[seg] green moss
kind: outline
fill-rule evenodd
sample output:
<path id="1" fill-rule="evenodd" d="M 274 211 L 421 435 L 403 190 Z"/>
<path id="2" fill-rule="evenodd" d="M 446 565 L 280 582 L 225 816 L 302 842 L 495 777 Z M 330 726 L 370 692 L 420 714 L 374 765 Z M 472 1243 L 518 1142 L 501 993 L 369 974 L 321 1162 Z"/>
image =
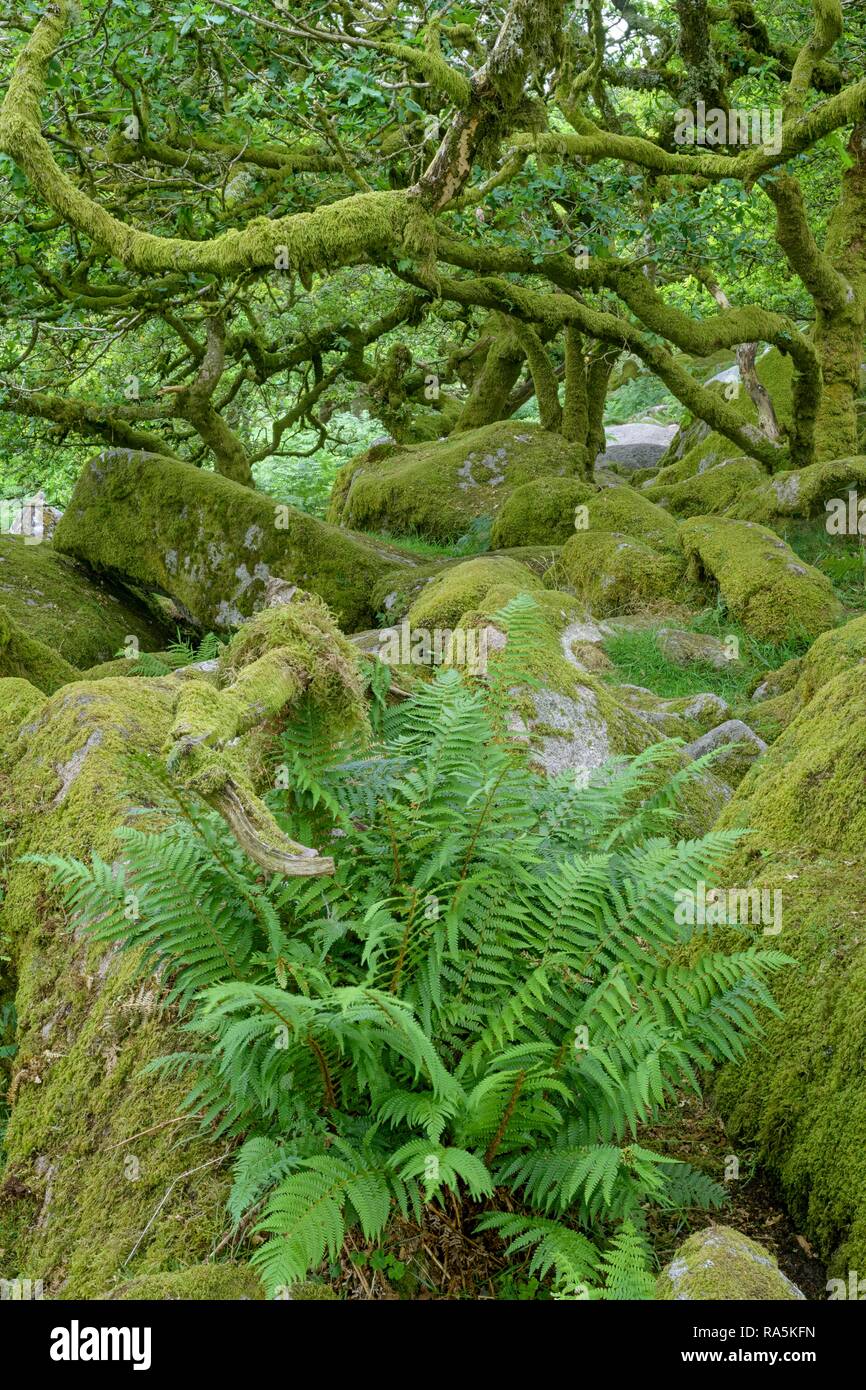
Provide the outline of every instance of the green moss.
<path id="1" fill-rule="evenodd" d="M 43 1278 L 49 1291 L 67 1297 L 96 1297 L 110 1289 L 116 1278 L 167 1270 L 205 1259 L 224 1226 L 225 1172 L 211 1142 L 199 1137 L 196 1123 L 183 1115 L 184 1081 L 139 1075 L 144 1063 L 179 1046 L 152 983 L 135 980 L 135 962 L 74 931 L 45 870 L 19 861 L 25 853 L 65 853 L 87 858 L 95 849 L 110 860 L 118 853 L 113 831 L 134 806 L 149 802 L 148 778 L 128 752 L 157 754 L 168 731 L 175 694 L 173 681 L 111 680 L 67 685 L 45 702 L 17 744 L 4 795 L 4 810 L 12 840 L 9 847 L 4 919 L 12 950 L 19 1032 L 6 1143 L 6 1176 L 31 1193 L 36 1205 L 28 1208 L 15 1249 L 6 1251 L 6 1267 L 21 1277 Z"/>
<path id="2" fill-rule="evenodd" d="M 17 677 L 34 685 L 46 694 L 50 694 L 64 684 L 76 679 L 79 673 L 67 662 L 46 645 L 32 636 L 15 622 L 4 609 L 0 607 L 0 677 Z"/>
<path id="3" fill-rule="evenodd" d="M 218 678 L 238 710 L 238 728 L 244 729 L 274 716 L 302 692 L 327 716 L 335 733 L 367 724 L 366 705 L 358 649 L 339 630 L 325 604 L 315 596 L 296 594 L 290 603 L 262 610 L 241 628 L 221 654 Z M 208 686 L 192 681 L 181 697 L 181 701 L 207 699 Z"/>
<path id="4" fill-rule="evenodd" d="M 108 1294 L 109 1299 L 115 1301 L 152 1301 L 156 1300 L 213 1301 L 265 1300 L 265 1293 L 259 1276 L 247 1264 L 223 1263 L 202 1263 L 191 1268 L 143 1276 L 120 1285 Z"/>
<path id="5" fill-rule="evenodd" d="M 533 600 L 543 615 L 551 621 L 558 630 L 576 622 L 580 624 L 586 617 L 584 605 L 572 595 L 562 591 L 532 588 L 531 592 Z M 518 583 L 508 582 L 496 584 L 487 591 L 483 598 L 483 612 L 487 614 L 493 613 L 503 608 L 520 594 L 527 591 L 525 586 Z"/>
<path id="6" fill-rule="evenodd" d="M 575 532 L 563 548 L 558 560 L 548 573 L 545 582 L 558 587 L 571 587 L 596 617 L 635 612 L 654 605 L 669 603 L 681 596 L 684 565 L 680 556 L 657 551 L 632 536 L 598 530 Z"/>
<path id="7" fill-rule="evenodd" d="M 861 616 L 818 637 L 803 657 L 791 661 L 770 676 L 762 685 L 761 694 L 766 696 L 753 706 L 758 721 L 768 719 L 776 725 L 776 731 L 790 723 L 828 682 L 846 670 L 856 668 L 866 676 L 866 616 Z"/>
<path id="8" fill-rule="evenodd" d="M 725 461 L 741 456 L 743 451 L 722 435 L 706 428 L 701 422 L 688 418 L 672 442 L 667 454 L 660 459 L 660 469 L 655 480 L 655 486 L 665 487 L 696 475 Z M 793 367 L 791 359 L 772 349 L 759 360 L 756 368 L 758 377 L 769 393 L 779 421 L 783 428 L 791 421 Z M 758 425 L 758 416 L 755 407 L 744 387 L 740 387 L 737 394 L 726 403 L 748 425 Z M 730 385 L 716 383 L 709 388 L 721 394 L 730 391 Z"/>
<path id="9" fill-rule="evenodd" d="M 326 1284 L 309 1281 L 289 1286 L 288 1292 L 291 1299 L 295 1301 L 337 1301 L 340 1297 L 333 1288 Z"/>
<path id="10" fill-rule="evenodd" d="M 795 1300 L 804 1297 L 779 1269 L 777 1259 L 761 1245 L 730 1227 L 713 1225 L 688 1237 L 659 1277 L 656 1288 L 656 1299 L 700 1301 L 736 1300 L 774 1301 Z"/>
<path id="11" fill-rule="evenodd" d="M 855 491 L 861 497 L 866 495 L 866 456 L 816 463 L 803 469 L 777 473 L 760 487 L 746 492 L 728 509 L 731 515 L 760 522 L 770 522 L 779 517 L 809 518 L 826 515 L 825 503 L 833 499 L 842 499 L 847 504 L 848 492 Z"/>
<path id="12" fill-rule="evenodd" d="M 794 689 L 797 703 L 800 707 L 809 702 L 822 686 L 839 674 L 853 667 L 858 667 L 862 679 L 866 672 L 866 616 L 860 616 L 838 628 L 821 635 L 810 648 L 802 660 Z"/>
<path id="13" fill-rule="evenodd" d="M 206 682 L 190 681 L 185 683 L 179 694 L 175 710 L 175 718 L 169 733 L 168 746 L 184 737 L 208 744 L 222 745 L 235 737 L 239 730 L 240 715 L 237 703 L 232 697 L 216 689 Z"/>
<path id="14" fill-rule="evenodd" d="M 167 653 L 144 653 L 141 658 L 118 657 L 112 660 L 100 663 L 83 671 L 81 677 L 88 680 L 98 680 L 110 677 L 150 677 L 170 674 L 172 669 L 171 661 L 165 659 Z"/>
<path id="15" fill-rule="evenodd" d="M 45 702 L 45 694 L 28 680 L 21 678 L 0 678 L 0 748 L 7 748 L 14 739 L 20 726 Z"/>
<path id="16" fill-rule="evenodd" d="M 588 530 L 627 534 L 656 550 L 679 553 L 678 538 L 678 525 L 668 512 L 628 485 L 607 488 L 593 497 L 588 504 Z"/>
<path id="17" fill-rule="evenodd" d="M 777 1179 L 798 1224 L 836 1275 L 862 1267 L 866 1250 L 866 1172 L 862 1140 L 866 1106 L 862 1084 L 862 1042 L 866 1025 L 866 971 L 862 935 L 865 906 L 863 890 L 835 857 L 817 856 L 801 850 L 767 856 L 752 869 L 751 883 L 759 887 L 783 885 L 784 948 L 797 959 L 798 967 L 774 993 L 785 1014 L 783 1020 L 767 1019 L 765 1043 L 742 1066 L 725 1068 L 716 1082 L 716 1097 L 732 1138 L 757 1147 L 763 1163 Z"/>
<path id="18" fill-rule="evenodd" d="M 716 1076 L 715 1098 L 734 1146 L 749 1146 L 779 1185 L 798 1229 L 811 1241 L 834 1277 L 866 1266 L 866 1092 L 863 1085 L 863 1041 L 866 1034 L 866 950 L 863 945 L 866 910 L 862 857 L 817 851 L 792 838 L 789 848 L 770 849 L 761 855 L 739 856 L 727 870 L 728 882 L 781 892 L 783 931 L 775 943 L 798 962 L 796 967 L 776 977 L 773 992 L 783 1017 L 765 1016 L 765 1036 L 740 1065 L 726 1067 Z M 737 793 L 724 820 L 741 819 L 742 804 Z M 743 940 L 726 933 L 725 943 L 738 950 Z M 844 820 L 845 806 L 837 804 L 837 818 Z"/>
<path id="19" fill-rule="evenodd" d="M 502 548 L 490 552 L 491 557 L 513 559 L 530 569 L 532 573 L 542 578 L 561 553 L 561 547 L 557 545 L 528 545 Z"/>
<path id="20" fill-rule="evenodd" d="M 32 546 L 17 536 L 0 535 L 0 604 L 23 630 L 79 671 L 115 657 L 129 637 L 134 637 L 143 651 L 163 648 L 171 630 L 135 596 L 81 570 L 46 541 Z"/>
<path id="21" fill-rule="evenodd" d="M 734 458 L 723 460 L 707 468 L 703 468 L 692 476 L 673 483 L 657 482 L 642 490 L 642 495 L 680 516 L 730 513 L 739 516 L 738 503 L 743 494 L 754 492 L 768 481 L 767 473 L 758 463 L 744 458 Z"/>
<path id="22" fill-rule="evenodd" d="M 578 504 L 586 504 L 595 494 L 595 490 L 579 478 L 551 476 L 539 479 L 514 488 L 497 513 L 491 535 L 491 545 L 496 549 L 533 544 L 562 544 L 573 534 L 575 527 L 575 509 Z"/>
<path id="23" fill-rule="evenodd" d="M 512 559 L 494 556 L 483 556 L 457 565 L 432 579 L 409 609 L 409 621 L 413 627 L 430 629 L 454 627 L 466 611 L 479 606 L 488 592 L 496 586 L 511 585 L 523 593 L 542 589 L 541 581 L 527 567 Z"/>
<path id="24" fill-rule="evenodd" d="M 510 493 L 518 486 L 543 477 L 574 477 L 580 473 L 581 450 L 561 437 L 524 422 L 501 421 L 452 436 L 435 444 L 409 446 L 398 450 L 392 446 L 374 448 L 349 463 L 337 474 L 328 520 L 343 525 L 397 535 L 418 534 L 432 540 L 448 542 L 461 537 L 478 517 L 495 518 Z"/>
<path id="25" fill-rule="evenodd" d="M 797 961 L 797 968 L 780 976 L 773 989 L 783 1017 L 767 1017 L 765 1042 L 738 1066 L 725 1068 L 717 1081 L 717 1098 L 733 1138 L 757 1147 L 762 1161 L 776 1177 L 800 1228 L 830 1263 L 832 1275 L 866 1267 L 866 1091 L 862 1084 L 866 1031 L 866 862 L 862 851 L 866 834 L 866 687 L 860 665 L 855 665 L 825 682 L 741 784 L 718 824 L 757 827 L 726 872 L 728 882 L 782 891 L 782 933 L 775 943 Z"/>
<path id="26" fill-rule="evenodd" d="M 170 459 L 125 451 L 106 451 L 86 464 L 55 536 L 55 547 L 104 573 L 122 577 L 173 597 L 199 625 L 211 630 L 235 627 L 262 605 L 268 580 L 277 576 L 320 594 L 334 609 L 342 625 L 351 630 L 368 626 L 373 616 L 370 597 L 374 582 L 389 569 L 414 566 L 416 559 L 387 544 L 348 534 L 221 476 Z"/>
<path id="27" fill-rule="evenodd" d="M 690 578 L 697 582 L 713 582 L 731 615 L 754 637 L 778 643 L 799 635 L 809 639 L 838 624 L 843 612 L 828 578 L 803 562 L 773 531 L 753 523 L 718 517 L 698 517 L 683 522 L 680 532 L 681 544 L 688 561 Z"/>
<path id="28" fill-rule="evenodd" d="M 866 833 L 866 780 L 863 776 L 863 730 L 866 726 L 866 684 L 859 664 L 835 677 L 819 688 L 813 701 L 801 711 L 739 788 L 737 800 L 727 814 L 726 823 L 760 827 L 762 844 L 788 846 L 795 843 L 826 852 L 861 853 Z"/>

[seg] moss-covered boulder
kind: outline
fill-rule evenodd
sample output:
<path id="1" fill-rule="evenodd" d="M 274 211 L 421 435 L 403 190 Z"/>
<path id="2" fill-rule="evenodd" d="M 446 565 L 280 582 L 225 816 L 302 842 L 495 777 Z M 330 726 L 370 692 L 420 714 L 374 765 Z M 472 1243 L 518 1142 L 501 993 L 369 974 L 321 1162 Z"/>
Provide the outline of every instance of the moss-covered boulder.
<path id="1" fill-rule="evenodd" d="M 531 592 L 542 589 L 542 582 L 529 568 L 510 558 L 493 555 L 486 555 L 454 565 L 431 579 L 411 605 L 408 615 L 412 628 L 454 628 L 465 612 L 481 605 L 489 591 L 502 586 L 512 586 L 516 591 Z"/>
<path id="2" fill-rule="evenodd" d="M 545 476 L 533 482 L 523 484 L 513 489 L 498 511 L 491 533 L 491 544 L 495 549 L 535 544 L 562 544 L 574 533 L 576 521 L 575 514 L 578 505 L 588 503 L 596 494 L 596 490 L 578 477 Z"/>
<path id="3" fill-rule="evenodd" d="M 702 735 L 731 719 L 732 711 L 727 702 L 715 692 L 700 692 L 693 695 L 665 698 L 644 687 L 624 684 L 616 687 L 617 696 L 659 730 L 658 737 L 682 738 L 688 741 L 694 739 L 696 732 Z"/>
<path id="4" fill-rule="evenodd" d="M 863 1083 L 866 1048 L 866 726 L 866 688 L 861 667 L 855 666 L 827 681 L 746 776 L 720 818 L 719 827 L 753 828 L 726 870 L 726 883 L 781 893 L 781 932 L 772 942 L 796 960 L 796 967 L 777 975 L 773 990 L 782 1017 L 767 1015 L 765 1039 L 738 1065 L 725 1067 L 716 1080 L 716 1097 L 732 1140 L 755 1149 L 780 1186 L 799 1227 L 829 1264 L 832 1275 L 866 1267 L 866 1088 Z M 743 930 L 726 929 L 726 940 L 735 950 L 743 941 Z"/>
<path id="5" fill-rule="evenodd" d="M 642 489 L 642 495 L 678 516 L 685 517 L 708 514 L 728 514 L 739 515 L 739 502 L 743 495 L 754 493 L 768 482 L 768 473 L 756 462 L 739 456 L 698 470 L 691 476 L 675 482 L 654 482 Z"/>
<path id="6" fill-rule="evenodd" d="M 467 561 L 459 557 L 444 557 L 423 561 L 411 569 L 388 570 L 371 590 L 371 605 L 377 621 L 382 625 L 398 622 L 406 616 L 413 604 L 433 580 Z M 508 548 L 486 553 L 480 557 L 487 560 L 511 560 L 528 570 L 536 577 L 543 578 L 560 554 L 561 547 L 552 545 L 538 545 Z"/>
<path id="7" fill-rule="evenodd" d="M 161 648 L 174 633 L 172 627 L 131 592 L 83 570 L 46 541 L 32 545 L 24 538 L 0 534 L 0 605 L 28 637 L 51 649 L 55 656 L 80 671 L 113 657 L 133 637 L 143 652 Z"/>
<path id="8" fill-rule="evenodd" d="M 7 746 L 17 735 L 18 730 L 44 702 L 46 697 L 43 691 L 26 679 L 11 677 L 0 679 L 0 745 Z"/>
<path id="9" fill-rule="evenodd" d="M 680 555 L 657 550 L 632 535 L 592 529 L 575 533 L 566 544 L 546 577 L 546 584 L 573 590 L 596 618 L 638 612 L 644 609 L 669 604 L 681 596 L 685 565 Z"/>
<path id="10" fill-rule="evenodd" d="M 866 833 L 866 777 L 862 774 L 866 760 L 866 684 L 861 667 L 850 668 L 821 686 L 815 696 L 765 754 L 762 762 L 741 785 L 735 805 L 730 808 L 728 823 L 759 828 L 761 843 L 786 847 L 796 843 L 844 853 L 861 853 Z"/>
<path id="11" fill-rule="evenodd" d="M 678 524 L 668 512 L 631 487 L 622 485 L 606 488 L 587 503 L 587 529 L 628 535 L 659 551 L 678 552 Z"/>
<path id="12" fill-rule="evenodd" d="M 795 658 L 768 675 L 754 691 L 755 712 L 761 719 L 774 721 L 780 727 L 786 726 L 815 696 L 820 689 L 835 676 L 856 666 L 866 680 L 866 614 L 822 634 L 802 657 Z"/>
<path id="13" fill-rule="evenodd" d="M 213 630 L 235 627 L 264 604 L 268 581 L 275 576 L 324 597 L 347 630 L 362 629 L 372 621 L 371 592 L 376 581 L 389 569 L 414 566 L 416 559 L 390 546 L 347 533 L 219 475 L 152 454 L 108 449 L 85 465 L 55 536 L 56 549 L 83 562 L 94 570 L 171 596 L 200 627 Z"/>
<path id="14" fill-rule="evenodd" d="M 520 485 L 548 476 L 575 477 L 581 472 L 582 451 L 559 436 L 527 422 L 501 421 L 435 443 L 410 446 L 379 445 L 342 467 L 335 481 L 329 513 L 330 522 L 396 536 L 416 534 L 434 541 L 450 542 L 467 533 L 472 523 L 483 518 L 493 520 L 511 492 Z"/>
<path id="15" fill-rule="evenodd" d="M 688 745 L 685 751 L 694 760 L 712 752 L 718 755 L 713 763 L 714 771 L 732 786 L 738 785 L 756 761 L 766 750 L 767 744 L 750 726 L 740 719 L 729 719 L 715 726 Z"/>
<path id="16" fill-rule="evenodd" d="M 609 776 L 609 762 L 641 753 L 651 746 L 670 739 L 689 740 L 701 728 L 699 702 L 689 716 L 690 700 L 665 702 L 671 706 L 660 718 L 660 701 L 649 692 L 647 702 L 631 703 L 625 687 L 612 686 L 588 669 L 579 646 L 592 643 L 597 629 L 575 598 L 567 593 L 549 590 L 529 594 L 532 638 L 523 633 L 518 666 L 528 679 L 513 686 L 512 732 L 530 746 L 534 763 L 550 776 L 565 774 L 579 785 Z M 687 781 L 678 800 L 679 829 L 685 836 L 705 834 L 731 790 L 710 771 Z M 503 607 L 517 597 L 517 591 L 504 586 L 490 590 L 480 607 L 464 614 L 459 626 L 487 629 L 487 677 L 493 678 L 498 661 L 511 659 L 509 629 Z M 650 794 L 676 770 L 692 761 L 681 749 L 671 746 L 669 758 L 647 771 L 641 793 Z M 728 708 L 720 701 L 718 719 L 728 716 Z"/>
<path id="17" fill-rule="evenodd" d="M 217 685 L 191 668 L 165 677 L 72 682 L 42 700 L 20 682 L 0 682 L 0 703 L 25 713 L 14 740 L 0 745 L 0 806 L 6 839 L 3 932 L 11 957 L 2 981 L 3 994 L 14 993 L 18 1024 L 0 1201 L 0 1275 L 44 1280 L 48 1293 L 61 1297 L 101 1297 L 127 1281 L 205 1265 L 227 1222 L 225 1208 L 231 1147 L 219 1146 L 183 1106 L 190 1080 L 170 1072 L 143 1075 L 145 1064 L 185 1046 L 174 1016 L 163 1004 L 164 981 L 141 976 L 135 954 L 108 947 L 77 927 L 46 867 L 24 860 L 27 855 L 119 856 L 115 830 L 141 808 L 164 802 L 164 790 L 147 763 L 181 753 L 185 780 L 193 773 L 202 796 L 217 806 L 229 773 L 250 834 L 243 840 L 239 817 L 221 810 L 241 843 L 274 873 L 281 842 L 264 843 L 264 835 L 279 830 L 255 795 L 256 776 L 265 774 L 275 735 L 303 696 L 327 712 L 336 730 L 367 721 L 356 648 L 338 632 L 323 603 L 286 588 L 285 601 L 256 615 L 222 652 Z"/>
<path id="18" fill-rule="evenodd" d="M 107 1291 L 131 1255 L 124 1277 L 206 1258 L 224 1222 L 225 1177 L 217 1167 L 204 1167 L 186 1179 L 178 1176 L 213 1159 L 213 1150 L 182 1115 L 183 1085 L 163 1077 L 139 1078 L 141 1066 L 172 1049 L 172 1030 L 160 1012 L 156 990 L 136 980 L 134 957 L 120 955 L 74 932 L 44 869 L 19 861 L 25 853 L 65 853 L 87 858 L 96 850 L 110 860 L 118 850 L 112 834 L 134 806 L 147 803 L 149 795 L 143 773 L 128 757 L 130 748 L 156 756 L 170 728 L 173 696 L 168 682 L 111 680 L 68 684 L 41 705 L 9 753 L 3 811 L 11 836 L 3 925 L 12 947 L 18 1030 L 6 1141 L 5 1191 L 12 1194 L 1 1213 L 4 1276 L 42 1278 L 53 1295 L 95 1297 Z M 168 1192 L 164 1220 L 147 1224 Z"/>
<path id="19" fill-rule="evenodd" d="M 859 500 L 866 497 L 866 456 L 819 462 L 803 469 L 779 472 L 754 489 L 745 489 L 728 508 L 729 514 L 742 518 L 772 524 L 776 518 L 808 518 L 827 515 L 826 504 L 831 501 L 843 501 L 847 512 L 848 492 L 857 492 Z"/>
<path id="20" fill-rule="evenodd" d="M 64 684 L 77 678 L 78 672 L 51 648 L 32 636 L 23 628 L 0 606 L 0 677 L 17 677 L 29 682 L 48 695 Z"/>
<path id="21" fill-rule="evenodd" d="M 656 1295 L 657 1300 L 700 1301 L 735 1300 L 776 1301 L 802 1300 L 806 1297 L 779 1268 L 776 1258 L 761 1245 L 729 1226 L 713 1225 L 688 1237 L 657 1280 Z"/>
<path id="22" fill-rule="evenodd" d="M 843 611 L 827 576 L 802 562 L 776 533 L 755 523 L 720 517 L 697 517 L 681 523 L 680 542 L 689 565 L 689 576 L 695 582 L 715 585 L 729 612 L 756 638 L 776 642 L 799 636 L 811 639 L 840 622 Z"/>

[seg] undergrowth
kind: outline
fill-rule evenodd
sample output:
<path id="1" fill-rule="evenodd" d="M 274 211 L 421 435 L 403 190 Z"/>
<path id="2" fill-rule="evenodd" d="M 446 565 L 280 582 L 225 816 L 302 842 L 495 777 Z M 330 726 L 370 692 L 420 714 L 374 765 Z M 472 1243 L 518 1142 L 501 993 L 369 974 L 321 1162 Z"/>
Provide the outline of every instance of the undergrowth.
<path id="1" fill-rule="evenodd" d="M 712 691 L 734 706 L 748 701 L 752 690 L 765 674 L 804 652 L 809 641 L 793 639 L 780 645 L 757 640 L 720 607 L 706 609 L 684 622 L 665 623 L 661 620 L 653 626 L 620 629 L 603 643 L 604 650 L 615 666 L 606 676 L 609 681 L 646 687 L 662 698 L 677 698 Z M 727 642 L 735 638 L 738 658 L 720 669 L 709 662 L 698 661 L 680 665 L 670 660 L 658 646 L 657 629 L 664 626 L 679 627 Z"/>
<path id="2" fill-rule="evenodd" d="M 570 774 L 545 779 L 507 736 L 507 700 L 534 636 L 535 605 L 524 597 L 502 610 L 510 641 L 488 684 L 471 685 L 450 669 L 397 705 L 374 701 L 372 737 L 335 745 L 329 724 L 309 705 L 285 731 L 277 757 L 272 801 L 289 833 L 334 854 L 335 873 L 318 879 L 269 877 L 247 859 L 222 819 L 165 780 L 159 830 L 124 826 L 115 863 L 47 857 L 80 924 L 100 940 L 139 950 L 142 972 L 158 971 L 189 1035 L 189 1048 L 153 1065 L 189 1080 L 189 1102 L 212 1135 L 234 1135 L 239 1145 L 229 1209 L 239 1235 L 259 1237 L 250 1257 L 272 1296 L 337 1259 L 347 1240 L 379 1244 L 393 1221 L 414 1221 L 447 1203 L 479 1213 L 474 1229 L 495 1233 L 520 1271 L 521 1288 L 541 1280 L 555 1298 L 651 1298 L 654 1270 L 647 1234 L 647 1211 L 719 1206 L 725 1189 L 687 1164 L 642 1146 L 636 1135 L 718 1060 L 738 1058 L 759 1031 L 757 1008 L 773 1006 L 766 978 L 788 961 L 780 952 L 749 944 L 732 953 L 681 950 L 710 928 L 677 925 L 676 892 L 716 878 L 738 835 L 728 830 L 678 844 L 676 798 L 683 774 L 659 788 L 659 770 L 674 751 L 664 744 L 610 766 L 588 786 L 576 787 Z"/>

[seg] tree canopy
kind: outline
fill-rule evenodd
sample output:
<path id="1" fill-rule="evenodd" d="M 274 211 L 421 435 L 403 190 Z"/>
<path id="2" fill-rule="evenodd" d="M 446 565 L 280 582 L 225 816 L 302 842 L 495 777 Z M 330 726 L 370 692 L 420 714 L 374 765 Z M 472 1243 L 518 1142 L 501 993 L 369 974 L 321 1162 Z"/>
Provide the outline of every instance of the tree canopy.
<path id="1" fill-rule="evenodd" d="M 857 379 L 866 324 L 866 20 L 859 5 L 830 0 L 710 4 L 708 0 L 524 0 L 407 5 L 394 0 L 303 6 L 111 0 L 107 3 L 17 5 L 8 20 L 2 58 L 7 80 L 0 121 L 3 172 L 0 403 L 12 453 L 49 443 L 77 466 L 92 440 L 184 458 L 250 484 L 261 464 L 328 446 L 334 414 L 360 400 L 397 439 L 431 438 L 508 416 L 534 394 L 542 423 L 595 454 L 610 376 L 625 353 L 657 375 L 680 404 L 773 471 L 857 453 Z M 758 427 L 690 371 L 690 358 L 733 348 L 759 411 Z M 757 344 L 771 344 L 792 360 L 795 409 L 783 424 L 753 370 Z"/>

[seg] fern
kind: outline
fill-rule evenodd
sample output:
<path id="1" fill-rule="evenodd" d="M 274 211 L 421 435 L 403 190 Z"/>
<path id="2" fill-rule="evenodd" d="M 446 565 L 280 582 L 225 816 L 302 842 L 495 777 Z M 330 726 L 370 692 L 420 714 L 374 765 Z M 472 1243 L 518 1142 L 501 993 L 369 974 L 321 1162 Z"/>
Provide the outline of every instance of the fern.
<path id="1" fill-rule="evenodd" d="M 646 1240 L 631 1222 L 626 1222 L 613 1238 L 601 1260 L 600 1271 L 604 1281 L 598 1295 L 603 1299 L 620 1301 L 624 1300 L 653 1299 L 655 1291 L 655 1280 L 651 1271 L 651 1256 Z"/>
<path id="2" fill-rule="evenodd" d="M 506 698 L 539 618 L 521 599 L 504 610 L 510 665 L 493 689 L 470 685 L 447 668 L 399 704 L 380 702 L 372 744 L 334 744 L 309 709 L 285 732 L 274 765 L 289 765 L 292 791 L 277 786 L 269 798 L 289 835 L 329 847 L 337 862 L 333 878 L 262 881 L 218 817 L 175 796 L 160 813 L 162 830 L 122 829 L 118 864 L 46 858 L 74 913 L 98 938 L 138 949 L 142 971 L 158 970 L 183 1019 L 191 1046 L 156 1065 L 190 1080 L 190 1101 L 210 1128 L 242 1137 L 229 1209 L 234 1223 L 253 1210 L 264 1241 L 252 1255 L 269 1290 L 302 1279 L 324 1259 L 337 1257 L 350 1227 L 378 1240 L 394 1210 L 417 1216 L 425 1202 L 493 1203 L 503 1190 L 523 1212 L 489 1210 L 480 1220 L 561 1292 L 584 1286 L 591 1298 L 647 1297 L 650 1275 L 641 1231 L 646 1207 L 718 1206 L 725 1191 L 682 1164 L 641 1147 L 639 1134 L 684 1086 L 699 1091 L 701 1073 L 721 1059 L 740 1056 L 773 1005 L 767 981 L 787 957 L 755 944 L 732 953 L 681 951 L 700 929 L 676 925 L 676 891 L 716 879 L 736 839 L 730 831 L 679 844 L 668 838 L 683 777 L 675 771 L 672 793 L 657 788 L 671 746 L 656 747 L 583 787 L 537 775 L 505 729 Z"/>

